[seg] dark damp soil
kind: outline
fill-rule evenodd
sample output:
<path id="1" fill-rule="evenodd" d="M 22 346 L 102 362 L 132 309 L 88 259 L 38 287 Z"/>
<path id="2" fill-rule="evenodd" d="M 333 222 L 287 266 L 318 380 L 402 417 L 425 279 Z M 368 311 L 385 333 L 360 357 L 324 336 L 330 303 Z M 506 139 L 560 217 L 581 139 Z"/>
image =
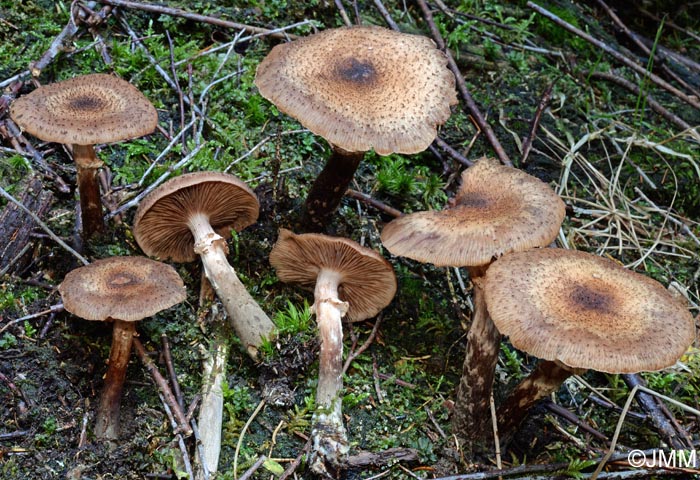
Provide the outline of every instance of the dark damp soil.
<path id="1" fill-rule="evenodd" d="M 681 128 L 640 105 L 641 97 L 615 84 L 593 79 L 591 71 L 611 72 L 639 84 L 664 106 L 693 126 L 700 122 L 700 113 L 602 54 L 600 50 L 531 12 L 524 3 L 444 1 L 448 10 L 433 13 L 473 97 L 516 166 L 556 187 L 566 173 L 567 216 L 561 233 L 572 248 L 593 251 L 630 264 L 642 254 L 630 246 L 632 235 L 652 252 L 636 269 L 666 284 L 675 281 L 687 289 L 692 313 L 697 314 L 699 273 L 698 246 L 689 234 L 662 215 L 671 209 L 694 236 L 700 235 L 697 145 Z M 112 207 L 143 190 L 195 147 L 196 137 L 189 132 L 138 185 L 148 166 L 190 119 L 191 111 L 154 67 L 154 62 L 170 73 L 172 54 L 180 90 L 195 100 L 210 85 L 201 153 L 173 172 L 227 169 L 249 183 L 260 200 L 260 220 L 229 240 L 229 259 L 253 296 L 277 322 L 298 315 L 313 300 L 310 293 L 279 282 L 267 259 L 280 227 L 298 229 L 305 194 L 330 152 L 328 145 L 263 100 L 253 85 L 255 67 L 279 39 L 255 38 L 238 43 L 226 61 L 226 49 L 208 57 L 199 55 L 232 40 L 237 31 L 188 19 L 124 8 L 91 31 L 84 28 L 38 78 L 42 84 L 84 73 L 112 71 L 136 84 L 157 105 L 162 132 L 121 145 L 100 146 L 110 187 L 104 203 Z M 54 307 L 61 302 L 56 286 L 79 262 L 38 228 L 32 228 L 26 249 L 0 277 L 0 478 L 9 480 L 185 478 L 181 452 L 154 383 L 134 354 L 122 398 L 120 439 L 113 445 L 96 441 L 92 430 L 111 340 L 111 325 L 81 320 Z M 327 233 L 348 237 L 382 252 L 394 266 L 399 286 L 396 298 L 378 317 L 346 328 L 345 352 L 358 350 L 381 322 L 371 345 L 353 361 L 345 375 L 343 409 L 353 452 L 383 452 L 393 448 L 412 449 L 414 460 L 402 463 L 390 455 L 381 465 L 346 472 L 342 478 L 433 478 L 495 468 L 494 449 L 471 461 L 454 441 L 449 418 L 461 370 L 471 309 L 469 277 L 465 269 L 440 268 L 389 255 L 378 237 L 391 214 L 346 196 Z M 252 361 L 233 340 L 224 392 L 224 420 L 219 480 L 242 475 L 262 454 L 270 458 L 252 478 L 277 478 L 303 453 L 309 436 L 317 370 L 317 343 L 312 320 L 287 331 L 259 364 Z M 351 187 L 403 212 L 442 208 L 458 187 L 462 165 L 438 147 L 418 155 L 366 156 Z M 139 337 L 162 372 L 166 372 L 162 338 L 167 338 L 186 407 L 196 406 L 201 385 L 201 362 L 212 334 L 205 308 L 199 308 L 200 265 L 174 265 L 189 289 L 187 301 L 138 324 Z M 503 466 L 569 463 L 568 477 L 592 468 L 583 460 L 601 457 L 610 444 L 575 428 L 540 404 L 502 455 Z M 0 82 L 25 70 L 44 53 L 69 20 L 68 2 L 0 1 Z M 278 28 L 308 20 L 292 32 L 301 35 L 343 24 L 333 1 L 165 2 L 170 6 L 264 28 Z M 43 221 L 62 239 L 75 246 L 75 192 L 61 192 L 57 182 L 19 154 L 5 131 L 6 110 L 0 100 L 0 186 L 21 197 L 24 179 L 37 174 L 54 199 Z M 620 411 L 630 391 L 617 376 L 588 372 L 581 382 L 567 382 L 553 400 L 611 439 Z M 617 1 L 619 16 L 639 34 L 654 41 L 663 12 L 680 28 L 662 28 L 660 43 L 689 60 L 700 63 L 697 7 L 684 1 L 664 12 L 668 2 L 645 2 L 645 11 Z M 637 59 L 644 57 L 595 2 L 561 1 L 547 4 L 554 13 Z M 684 366 L 644 376 L 651 389 L 698 409 L 700 364 L 696 350 L 683 357 Z M 470 160 L 495 153 L 466 110 L 456 106 L 440 137 Z M 134 209 L 109 222 L 107 233 L 83 247 L 89 260 L 115 255 L 142 255 L 131 231 Z M 495 401 L 498 405 L 537 361 L 504 343 L 496 375 Z M 623 425 L 618 445 L 642 449 L 662 446 L 662 438 L 635 405 Z M 54 172 L 71 185 L 76 174 L 64 147 L 29 138 Z M 416 3 L 384 2 L 403 31 L 430 35 Z M 617 231 L 615 221 L 625 223 L 624 209 L 650 205 L 636 194 L 636 187 L 660 208 L 644 210 L 630 230 Z M 364 22 L 385 25 L 373 2 L 358 1 L 357 13 Z M 614 202 L 620 208 L 593 233 L 581 227 Z M 679 424 L 698 440 L 697 418 L 673 405 Z M 527 161 L 521 161 L 521 145 L 539 114 L 537 137 Z M 678 70 L 695 91 L 700 90 L 699 74 L 692 65 Z M 610 237 L 625 234 L 627 243 L 621 250 L 605 249 Z M 146 45 L 152 58 L 136 47 L 123 20 Z M 548 108 L 538 114 L 538 105 L 549 85 L 553 89 Z M 296 478 L 312 478 L 303 460 L 296 468 Z M 598 188 L 600 178 L 616 180 L 617 189 Z M 196 447 L 191 436 L 184 443 L 191 460 Z M 211 84 L 219 73 L 232 74 L 229 81 Z M 35 87 L 27 80 L 20 95 Z M 344 2 L 354 20 L 353 2 Z"/>

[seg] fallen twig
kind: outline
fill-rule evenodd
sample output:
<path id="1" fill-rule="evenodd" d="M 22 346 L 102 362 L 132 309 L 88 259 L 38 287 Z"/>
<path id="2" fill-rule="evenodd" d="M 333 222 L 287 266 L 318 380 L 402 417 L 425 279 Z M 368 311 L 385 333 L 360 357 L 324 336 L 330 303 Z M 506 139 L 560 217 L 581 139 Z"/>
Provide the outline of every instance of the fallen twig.
<path id="1" fill-rule="evenodd" d="M 371 345 L 375 338 L 383 317 L 381 312 L 376 318 L 375 323 L 368 337 L 364 343 L 359 347 L 355 350 L 349 353 L 345 363 L 342 370 L 343 374 L 345 374 L 353 360 L 355 359 L 365 351 Z"/>
<path id="2" fill-rule="evenodd" d="M 602 50 L 619 62 L 632 69 L 639 74 L 647 78 L 658 86 L 677 96 L 681 100 L 697 109 L 700 109 L 700 101 L 679 90 L 675 87 L 644 67 L 629 59 L 608 45 L 565 21 L 551 12 L 528 0 L 527 6 L 555 23 L 570 32 L 578 36 Z"/>
<path id="3" fill-rule="evenodd" d="M 556 82 L 556 80 L 549 84 L 542 94 L 530 126 L 530 130 L 528 135 L 522 143 L 521 166 L 526 163 L 533 144 L 542 114 L 549 104 L 551 100 L 551 96 L 553 88 Z"/>
<path id="4" fill-rule="evenodd" d="M 470 113 L 491 144 L 500 161 L 505 165 L 512 166 L 512 163 L 509 158 L 492 129 L 479 109 L 468 90 L 464 79 L 459 68 L 450 52 L 446 47 L 445 43 L 433 19 L 431 11 L 424 0 L 416 0 L 423 12 L 426 21 L 439 49 L 443 51 L 447 57 L 449 67 L 455 76 L 457 87 Z"/>
<path id="5" fill-rule="evenodd" d="M 252 466 L 247 469 L 237 480 L 248 480 L 263 464 L 267 460 L 267 456 L 261 455 Z"/>
<path id="6" fill-rule="evenodd" d="M 262 28 L 229 21 L 214 17 L 189 12 L 181 9 L 146 3 L 123 0 L 98 0 L 102 3 L 114 6 L 145 11 L 184 18 L 190 20 L 238 30 L 242 30 L 256 34 L 268 35 L 276 38 L 289 39 L 294 39 L 299 38 L 295 35 L 275 32 L 269 29 Z"/>
<path id="7" fill-rule="evenodd" d="M 171 410 L 162 393 L 158 392 L 159 396 L 166 414 L 170 420 L 171 426 L 176 432 L 176 436 L 181 453 L 185 471 L 190 479 L 194 478 L 191 464 L 182 433 L 178 430 L 178 423 L 174 417 L 173 413 Z"/>
<path id="8" fill-rule="evenodd" d="M 398 217 L 404 214 L 401 211 L 390 206 L 366 194 L 353 189 L 348 189 L 345 194 L 348 197 L 353 198 L 369 205 L 379 210 L 384 213 L 393 217 Z"/>
<path id="9" fill-rule="evenodd" d="M 168 405 L 174 416 L 177 421 L 177 426 L 176 433 L 181 432 L 185 435 L 192 435 L 192 430 L 185 416 L 169 386 L 153 361 L 148 355 L 143 345 L 137 337 L 133 337 L 133 346 L 139 358 L 148 371 L 162 394 L 165 401 Z"/>
<path id="10" fill-rule="evenodd" d="M 68 245 L 59 237 L 35 214 L 29 210 L 5 190 L 0 186 L 0 195 L 17 206 L 28 215 L 55 241 L 63 248 L 76 257 L 84 265 L 88 265 L 89 261 Z"/>

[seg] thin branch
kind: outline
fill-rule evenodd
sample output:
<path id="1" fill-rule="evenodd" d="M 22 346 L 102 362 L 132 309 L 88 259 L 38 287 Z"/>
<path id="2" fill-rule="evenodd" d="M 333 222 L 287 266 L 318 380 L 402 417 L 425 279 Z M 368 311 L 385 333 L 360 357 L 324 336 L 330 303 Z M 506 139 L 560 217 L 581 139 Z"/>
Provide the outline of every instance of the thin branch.
<path id="1" fill-rule="evenodd" d="M 177 8 L 169 7 L 153 4 L 123 0 L 100 0 L 101 3 L 119 7 L 156 13 L 184 18 L 190 20 L 238 30 L 243 30 L 250 33 L 268 35 L 276 38 L 289 39 L 294 39 L 299 38 L 295 35 L 275 32 L 272 30 L 229 21 L 218 18 L 190 12 Z"/>
<path id="2" fill-rule="evenodd" d="M 470 113 L 476 122 L 479 128 L 483 131 L 501 162 L 506 165 L 513 166 L 509 158 L 492 129 L 479 109 L 468 90 L 464 79 L 459 68 L 447 47 L 433 19 L 432 13 L 425 1 L 426 0 L 416 0 L 422 10 L 427 23 L 439 49 L 443 51 L 447 57 L 449 67 L 455 76 L 457 87 Z"/>

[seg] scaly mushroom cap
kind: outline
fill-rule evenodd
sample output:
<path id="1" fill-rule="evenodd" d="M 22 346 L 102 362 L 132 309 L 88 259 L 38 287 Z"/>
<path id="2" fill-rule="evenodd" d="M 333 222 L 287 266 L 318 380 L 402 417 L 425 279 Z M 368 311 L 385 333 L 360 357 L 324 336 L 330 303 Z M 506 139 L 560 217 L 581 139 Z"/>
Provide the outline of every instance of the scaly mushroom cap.
<path id="1" fill-rule="evenodd" d="M 81 318 L 88 320 L 104 321 L 111 318 L 126 321 L 139 321 L 185 300 L 186 290 L 182 280 L 173 267 L 144 257 L 122 256 L 98 260 L 88 265 L 73 270 L 67 274 L 59 287 L 65 310 Z"/>
<path id="2" fill-rule="evenodd" d="M 382 244 L 393 254 L 440 266 L 481 266 L 506 253 L 547 245 L 555 239 L 565 215 L 565 204 L 546 183 L 520 170 L 501 165 L 495 159 L 483 158 L 462 173 L 462 185 L 450 207 L 440 211 L 424 211 L 402 216 L 387 224 L 381 234 Z"/>
<path id="3" fill-rule="evenodd" d="M 448 68 L 446 56 L 436 48 L 434 42 L 427 37 L 400 33 L 376 26 L 357 26 L 331 29 L 291 42 L 275 46 L 257 68 L 255 82 L 261 94 L 285 113 L 299 120 L 301 124 L 333 145 L 349 152 L 365 152 L 373 148 L 379 154 L 402 153 L 411 154 L 425 150 L 436 137 L 436 128 L 449 118 L 451 105 L 457 104 L 454 76 Z"/>
<path id="4" fill-rule="evenodd" d="M 573 368 L 589 368 L 608 373 L 628 373 L 659 370 L 672 365 L 680 358 L 695 338 L 695 324 L 689 311 L 660 284 L 654 280 L 626 269 L 611 261 L 588 253 L 559 249 L 536 249 L 507 255 L 492 264 L 486 272 L 484 288 L 488 310 L 498 330 L 509 337 L 515 347 L 537 357 L 552 361 L 557 360 Z"/>
<path id="5" fill-rule="evenodd" d="M 280 229 L 279 237 L 270 254 L 270 263 L 276 270 L 277 275 L 283 282 L 296 283 L 313 290 L 320 270 L 329 269 L 338 272 L 341 277 L 339 284 L 339 298 L 350 305 L 345 320 L 349 322 L 356 322 L 375 316 L 390 303 L 396 293 L 397 283 L 392 266 L 379 254 L 373 250 L 363 247 L 349 239 L 317 234 L 303 234 L 297 235 L 286 229 Z"/>
<path id="6" fill-rule="evenodd" d="M 23 129 L 36 137 L 46 141 L 84 145 L 114 142 L 138 137 L 151 133 L 156 128 L 158 119 L 156 109 L 146 97 L 128 82 L 112 75 L 104 74 L 90 74 L 43 86 L 15 100 L 11 107 L 11 117 Z"/>
<path id="7" fill-rule="evenodd" d="M 197 214 L 205 215 L 214 231 L 225 238 L 229 238 L 231 229 L 239 231 L 252 224 L 258 219 L 259 205 L 256 195 L 243 181 L 232 175 L 224 173 L 203 171 L 181 175 L 166 182 L 152 192 L 141 201 L 135 215 L 133 231 L 136 241 L 144 252 L 148 255 L 179 262 L 190 262 L 198 258 L 194 251 L 194 239 L 188 222 L 192 215 Z"/>

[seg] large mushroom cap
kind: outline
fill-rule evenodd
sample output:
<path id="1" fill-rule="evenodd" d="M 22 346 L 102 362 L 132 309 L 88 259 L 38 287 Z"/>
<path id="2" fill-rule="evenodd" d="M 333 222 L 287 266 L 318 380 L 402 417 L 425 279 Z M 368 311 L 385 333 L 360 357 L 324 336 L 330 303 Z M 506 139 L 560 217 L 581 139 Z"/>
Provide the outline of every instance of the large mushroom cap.
<path id="1" fill-rule="evenodd" d="M 156 110 L 149 100 L 139 91 L 126 81 L 108 74 L 90 74 L 43 86 L 26 95 L 20 97 L 13 102 L 11 108 L 11 117 L 21 128 L 40 139 L 53 142 L 86 145 L 114 142 L 138 137 L 151 133 L 156 128 L 158 119 Z"/>
<path id="2" fill-rule="evenodd" d="M 451 206 L 441 211 L 424 211 L 402 216 L 388 223 L 381 233 L 382 243 L 391 253 L 438 266 L 481 266 L 506 253 L 547 245 L 555 239 L 565 215 L 565 204 L 547 184 L 521 170 L 501 165 L 495 159 L 483 158 L 462 173 L 462 185 Z"/>
<path id="3" fill-rule="evenodd" d="M 68 273 L 59 287 L 65 309 L 77 316 L 87 320 L 103 321 L 109 318 L 126 321 L 137 321 L 150 316 L 185 300 L 186 291 L 182 280 L 175 270 L 169 265 L 142 257 L 123 256 L 98 260 L 86 266 L 75 269 Z"/>
<path id="4" fill-rule="evenodd" d="M 509 337 L 515 347 L 540 358 L 559 361 L 573 368 L 590 368 L 607 373 L 627 373 L 658 370 L 673 365 L 683 354 L 695 338 L 695 324 L 688 310 L 655 280 L 628 270 L 609 260 L 588 253 L 559 249 L 537 249 L 507 255 L 492 264 L 486 272 L 484 289 L 488 310 L 498 330 Z"/>
<path id="5" fill-rule="evenodd" d="M 276 45 L 257 68 L 255 82 L 261 94 L 285 113 L 297 119 L 303 125 L 332 144 L 348 152 L 364 152 L 373 148 L 378 154 L 403 153 L 410 154 L 425 150 L 436 136 L 436 126 L 444 123 L 450 116 L 450 106 L 457 103 L 454 76 L 448 68 L 446 57 L 428 37 L 400 33 L 376 26 L 356 26 L 331 29 L 288 43 Z"/>
<path id="6" fill-rule="evenodd" d="M 231 229 L 239 231 L 252 224 L 258 219 L 259 205 L 256 195 L 243 181 L 232 175 L 224 173 L 203 171 L 186 174 L 174 178 L 161 185 L 142 200 L 135 215 L 133 232 L 138 244 L 147 255 L 168 259 L 177 262 L 193 262 L 197 257 L 194 251 L 194 239 L 188 222 L 192 215 L 199 214 L 205 215 L 214 231 L 225 238 L 229 237 Z"/>
<path id="7" fill-rule="evenodd" d="M 382 256 L 373 250 L 361 246 L 352 240 L 319 234 L 297 234 L 285 229 L 280 229 L 278 240 L 270 254 L 270 263 L 276 270 L 277 276 L 284 282 L 299 284 L 304 287 L 313 289 L 320 269 L 330 269 L 340 274 L 339 298 L 350 305 L 345 319 L 350 322 L 360 321 L 375 316 L 390 303 L 396 292 L 396 278 L 392 267 Z"/>

